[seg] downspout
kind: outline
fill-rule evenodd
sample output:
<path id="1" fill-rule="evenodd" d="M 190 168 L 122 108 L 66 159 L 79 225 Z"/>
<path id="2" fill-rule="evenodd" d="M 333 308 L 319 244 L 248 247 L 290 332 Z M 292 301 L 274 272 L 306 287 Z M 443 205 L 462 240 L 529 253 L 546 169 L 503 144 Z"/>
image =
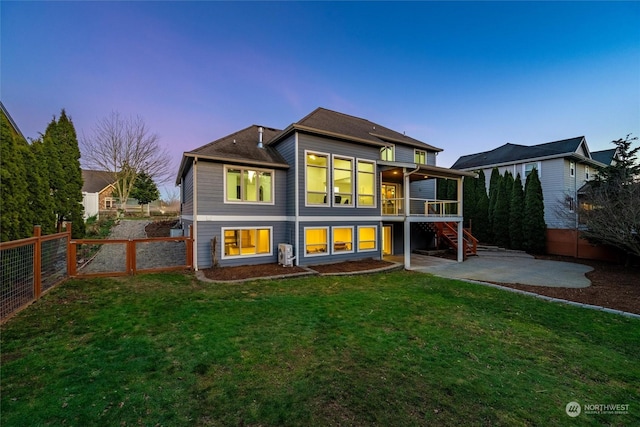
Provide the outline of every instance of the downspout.
<path id="1" fill-rule="evenodd" d="M 294 238 L 295 240 L 294 245 L 295 261 L 295 265 L 299 267 L 299 263 L 301 256 L 299 223 L 300 225 L 299 214 L 299 177 L 300 171 L 298 166 L 299 164 L 299 145 L 298 132 L 294 132 L 294 143 L 295 147 L 294 154 L 295 158 L 294 163 L 294 171 L 295 175 L 294 180 L 294 228 Z"/>
<path id="2" fill-rule="evenodd" d="M 410 259 L 411 251 L 410 246 L 411 248 L 410 224 L 409 220 L 410 212 L 410 189 L 409 187 L 410 183 L 409 179 L 410 175 L 418 171 L 421 167 L 415 167 L 417 168 L 409 172 L 406 172 L 406 169 L 403 169 L 404 205 L 404 261 L 405 269 L 410 269 L 411 265 Z"/>
<path id="3" fill-rule="evenodd" d="M 193 242 L 194 246 L 193 255 L 194 270 L 198 272 L 198 238 L 197 240 L 198 232 L 198 226 L 197 203 L 197 155 L 194 159 L 193 168 L 193 230 Z"/>

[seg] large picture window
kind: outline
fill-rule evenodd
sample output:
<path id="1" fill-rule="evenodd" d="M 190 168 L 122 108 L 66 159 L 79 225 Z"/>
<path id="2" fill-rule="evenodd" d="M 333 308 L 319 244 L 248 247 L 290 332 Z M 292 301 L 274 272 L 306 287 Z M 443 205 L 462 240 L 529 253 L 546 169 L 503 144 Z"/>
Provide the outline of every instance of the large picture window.
<path id="1" fill-rule="evenodd" d="M 311 256 L 318 255 L 324 255 L 328 254 L 328 227 L 323 227 L 321 228 L 305 228 L 305 250 L 306 254 Z"/>
<path id="2" fill-rule="evenodd" d="M 373 162 L 358 160 L 357 165 L 357 176 L 358 180 L 357 184 L 358 194 L 358 206 L 373 207 L 375 204 L 375 166 Z"/>
<path id="3" fill-rule="evenodd" d="M 373 226 L 358 226 L 358 251 L 375 251 L 377 248 L 377 227 Z"/>
<path id="4" fill-rule="evenodd" d="M 332 227 L 333 241 L 333 253 L 344 253 L 353 252 L 353 227 Z"/>
<path id="5" fill-rule="evenodd" d="M 225 200 L 229 202 L 270 203 L 273 203 L 273 171 L 269 171 L 261 170 L 231 167 L 225 168 L 225 179 L 226 183 L 225 194 Z"/>
<path id="6" fill-rule="evenodd" d="M 353 205 L 353 159 L 346 158 L 334 157 L 333 160 L 333 177 L 334 199 L 334 205 L 345 205 L 343 206 Z"/>
<path id="7" fill-rule="evenodd" d="M 224 241 L 224 250 L 223 257 L 225 257 L 271 255 L 272 253 L 272 243 L 271 239 L 272 231 L 272 227 L 266 228 L 221 229 Z"/>
<path id="8" fill-rule="evenodd" d="M 306 198 L 307 204 L 314 205 L 322 205 L 328 203 L 328 192 L 327 188 L 328 178 L 328 156 L 325 154 L 312 153 L 310 152 L 306 154 Z"/>

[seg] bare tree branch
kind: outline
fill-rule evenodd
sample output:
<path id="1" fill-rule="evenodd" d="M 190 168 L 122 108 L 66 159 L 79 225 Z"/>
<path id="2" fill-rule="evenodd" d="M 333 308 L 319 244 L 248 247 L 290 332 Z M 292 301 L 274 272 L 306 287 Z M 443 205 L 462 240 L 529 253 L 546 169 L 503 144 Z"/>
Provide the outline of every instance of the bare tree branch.
<path id="1" fill-rule="evenodd" d="M 141 117 L 122 117 L 117 111 L 97 122 L 90 137 L 83 137 L 82 142 L 83 159 L 88 167 L 111 172 L 115 183 L 116 190 L 120 198 L 122 209 L 125 206 L 138 173 L 144 172 L 159 184 L 169 181 L 171 174 L 171 159 L 167 150 L 160 146 L 158 136 L 150 131 Z"/>

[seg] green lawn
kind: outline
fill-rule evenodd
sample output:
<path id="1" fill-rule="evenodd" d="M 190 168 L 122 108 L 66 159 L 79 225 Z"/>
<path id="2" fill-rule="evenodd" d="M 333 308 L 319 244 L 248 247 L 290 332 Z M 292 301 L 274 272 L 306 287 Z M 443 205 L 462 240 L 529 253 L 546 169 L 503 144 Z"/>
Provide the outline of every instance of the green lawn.
<path id="1" fill-rule="evenodd" d="M 200 283 L 192 275 L 172 274 L 145 275 L 122 279 L 70 280 L 1 327 L 1 425 L 6 426 L 71 425 L 148 425 L 183 426 L 200 425 L 393 425 L 640 425 L 640 320 L 548 302 L 492 288 L 408 272 L 346 277 L 318 277 L 227 285 Z M 584 404 L 628 404 L 628 414 L 583 414 L 570 419 L 564 409 L 571 400 Z"/>

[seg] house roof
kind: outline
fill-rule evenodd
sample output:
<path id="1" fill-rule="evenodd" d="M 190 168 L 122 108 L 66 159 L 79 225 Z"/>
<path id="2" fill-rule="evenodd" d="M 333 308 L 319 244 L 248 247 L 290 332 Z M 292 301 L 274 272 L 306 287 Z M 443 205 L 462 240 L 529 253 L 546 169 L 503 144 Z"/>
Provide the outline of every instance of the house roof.
<path id="1" fill-rule="evenodd" d="M 186 166 L 192 162 L 194 158 L 235 163 L 260 166 L 264 167 L 289 168 L 289 166 L 282 156 L 272 147 L 265 145 L 265 142 L 271 139 L 281 131 L 277 129 L 257 125 L 253 125 L 221 138 L 188 152 L 183 153 L 183 155 L 176 182 L 176 186 L 180 184 L 180 179 L 184 171 Z M 262 136 L 263 146 L 259 148 L 259 133 L 261 128 L 262 130 Z"/>
<path id="2" fill-rule="evenodd" d="M 27 140 L 26 139 L 9 113 L 2 102 L 0 100 L 0 110 L 4 115 L 7 119 L 14 133 L 18 136 L 25 140 Z"/>
<path id="3" fill-rule="evenodd" d="M 114 176 L 112 172 L 107 171 L 87 170 L 83 169 L 82 172 L 83 183 L 82 192 L 93 193 L 99 193 L 107 187 L 114 183 Z"/>
<path id="4" fill-rule="evenodd" d="M 270 145 L 276 144 L 291 132 L 296 131 L 311 133 L 373 145 L 382 146 L 398 143 L 432 151 L 443 151 L 443 150 L 380 125 L 364 119 L 320 107 L 290 126 L 268 143 Z"/>
<path id="5" fill-rule="evenodd" d="M 614 160 L 617 149 L 613 147 L 613 149 L 604 150 L 591 152 L 592 159 L 597 161 L 607 166 L 611 165 L 612 161 Z"/>
<path id="6" fill-rule="evenodd" d="M 572 138 L 530 146 L 507 143 L 495 149 L 479 153 L 462 156 L 452 165 L 453 169 L 469 170 L 469 169 L 490 167 L 512 163 L 524 160 L 530 160 L 546 158 L 569 157 L 573 156 L 582 160 L 592 160 L 589 153 L 584 136 L 580 136 Z M 583 152 L 578 151 L 581 146 L 583 147 Z"/>

